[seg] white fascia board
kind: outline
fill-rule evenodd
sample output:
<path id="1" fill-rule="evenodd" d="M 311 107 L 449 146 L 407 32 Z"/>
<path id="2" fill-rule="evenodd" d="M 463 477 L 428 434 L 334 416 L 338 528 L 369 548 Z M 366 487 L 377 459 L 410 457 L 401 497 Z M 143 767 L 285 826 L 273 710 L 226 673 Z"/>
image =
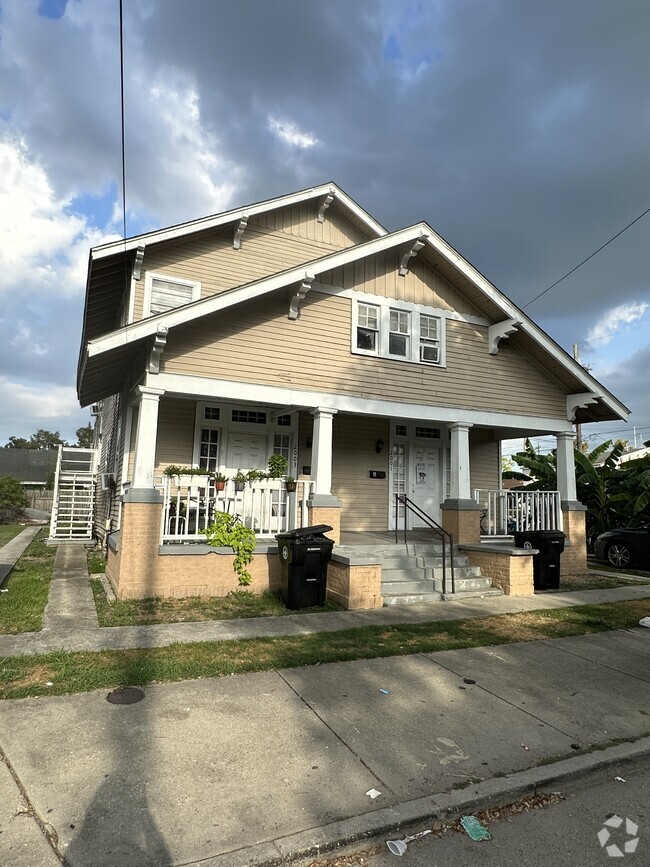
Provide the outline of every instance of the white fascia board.
<path id="1" fill-rule="evenodd" d="M 249 217 L 281 207 L 287 207 L 317 198 L 334 191 L 335 199 L 346 207 L 372 231 L 380 237 L 389 234 L 385 228 L 333 183 L 328 183 L 319 186 L 288 195 L 229 211 L 126 239 L 111 242 L 91 249 L 91 260 L 95 261 L 117 253 L 131 251 L 143 244 L 158 243 L 179 238 L 189 234 L 219 227 L 242 219 L 244 215 Z"/>
<path id="2" fill-rule="evenodd" d="M 522 311 L 502 293 L 429 226 L 425 224 L 425 231 L 428 235 L 426 242 L 449 261 L 452 265 L 478 288 L 510 318 L 521 321 L 520 328 L 528 333 L 550 355 L 574 376 L 584 384 L 586 391 L 595 392 L 609 408 L 620 415 L 626 421 L 630 413 L 629 409 L 619 401 L 575 361 Z"/>
<path id="3" fill-rule="evenodd" d="M 422 232 L 422 223 L 390 234 L 298 266 L 288 270 L 183 306 L 171 311 L 153 316 L 88 342 L 88 357 L 93 357 L 118 347 L 122 347 L 155 334 L 160 326 L 171 328 L 211 314 L 302 280 L 306 274 L 314 275 L 340 267 L 361 258 L 373 255 L 419 237 Z"/>
<path id="4" fill-rule="evenodd" d="M 500 412 L 406 403 L 284 387 L 179 374 L 162 373 L 155 375 L 147 374 L 146 384 L 164 389 L 167 394 L 173 393 L 203 400 L 238 402 L 244 401 L 259 404 L 268 404 L 294 409 L 308 409 L 323 406 L 343 412 L 400 419 L 455 423 L 461 421 L 468 424 L 502 428 L 520 429 L 522 433 L 533 431 L 547 432 L 551 434 L 573 431 L 572 424 L 566 419 L 530 416 Z"/>

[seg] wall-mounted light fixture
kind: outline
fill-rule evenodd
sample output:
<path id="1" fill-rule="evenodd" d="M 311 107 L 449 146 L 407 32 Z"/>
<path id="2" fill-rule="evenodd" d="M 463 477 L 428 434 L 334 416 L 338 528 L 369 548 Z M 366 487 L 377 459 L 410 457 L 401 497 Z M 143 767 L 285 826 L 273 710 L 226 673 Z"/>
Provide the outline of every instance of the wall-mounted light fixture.
<path id="1" fill-rule="evenodd" d="M 310 438 L 309 437 L 306 441 L 305 446 L 306 444 L 306 448 L 310 449 L 312 446 L 312 439 Z"/>
<path id="2" fill-rule="evenodd" d="M 375 445 L 376 453 L 379 454 L 383 451 L 384 446 L 384 442 L 381 438 L 377 440 Z"/>

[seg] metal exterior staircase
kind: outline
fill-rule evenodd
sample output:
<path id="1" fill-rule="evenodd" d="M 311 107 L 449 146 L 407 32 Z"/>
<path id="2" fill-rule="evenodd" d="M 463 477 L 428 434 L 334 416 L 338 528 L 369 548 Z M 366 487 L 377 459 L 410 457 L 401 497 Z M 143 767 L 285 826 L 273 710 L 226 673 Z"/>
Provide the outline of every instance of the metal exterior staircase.
<path id="1" fill-rule="evenodd" d="M 97 458 L 97 450 L 59 446 L 49 541 L 68 541 L 91 542 L 93 537 L 94 512 Z"/>

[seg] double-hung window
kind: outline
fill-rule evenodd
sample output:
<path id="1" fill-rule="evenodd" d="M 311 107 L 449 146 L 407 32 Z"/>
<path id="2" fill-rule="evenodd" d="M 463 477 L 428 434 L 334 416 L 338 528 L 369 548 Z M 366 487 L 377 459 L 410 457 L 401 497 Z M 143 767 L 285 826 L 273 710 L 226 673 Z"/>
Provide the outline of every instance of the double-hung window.
<path id="1" fill-rule="evenodd" d="M 352 349 L 354 353 L 384 357 L 431 365 L 443 365 L 443 342 L 444 336 L 443 317 L 418 305 L 382 299 L 380 303 L 371 304 L 353 299 L 353 324 Z"/>
<path id="2" fill-rule="evenodd" d="M 356 339 L 357 348 L 361 350 L 374 353 L 379 351 L 378 341 L 379 333 L 379 318 L 380 308 L 374 305 L 358 303 L 358 319 Z"/>
<path id="3" fill-rule="evenodd" d="M 147 272 L 145 279 L 144 317 L 163 313 L 199 299 L 201 286 L 200 282 L 194 281 Z"/>

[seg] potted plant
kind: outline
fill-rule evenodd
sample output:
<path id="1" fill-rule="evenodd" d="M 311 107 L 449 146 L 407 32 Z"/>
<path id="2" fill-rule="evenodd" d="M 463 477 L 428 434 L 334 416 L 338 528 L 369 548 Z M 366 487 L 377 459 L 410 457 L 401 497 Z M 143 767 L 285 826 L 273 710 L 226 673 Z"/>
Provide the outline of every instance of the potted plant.
<path id="1" fill-rule="evenodd" d="M 297 487 L 297 483 L 296 479 L 290 476 L 287 476 L 285 481 L 287 493 L 292 493 L 296 491 Z"/>
<path id="2" fill-rule="evenodd" d="M 210 473 L 206 468 L 192 467 L 185 467 L 174 465 L 168 465 L 163 474 L 175 479 L 178 487 L 207 487 L 210 477 Z"/>
<path id="3" fill-rule="evenodd" d="M 247 475 L 243 473 L 239 468 L 233 478 L 236 492 L 240 492 L 244 490 L 247 480 L 248 482 Z"/>
<path id="4" fill-rule="evenodd" d="M 282 477 L 286 473 L 288 466 L 288 461 L 283 455 L 277 454 L 270 455 L 268 462 L 269 478 L 277 479 Z"/>
<path id="5" fill-rule="evenodd" d="M 215 484 L 215 489 L 218 491 L 223 491 L 227 482 L 229 481 L 228 477 L 220 473 L 214 473 L 213 477 Z"/>
<path id="6" fill-rule="evenodd" d="M 254 469 L 247 472 L 245 477 L 247 482 L 252 482 L 267 479 L 269 475 L 259 470 Z"/>

